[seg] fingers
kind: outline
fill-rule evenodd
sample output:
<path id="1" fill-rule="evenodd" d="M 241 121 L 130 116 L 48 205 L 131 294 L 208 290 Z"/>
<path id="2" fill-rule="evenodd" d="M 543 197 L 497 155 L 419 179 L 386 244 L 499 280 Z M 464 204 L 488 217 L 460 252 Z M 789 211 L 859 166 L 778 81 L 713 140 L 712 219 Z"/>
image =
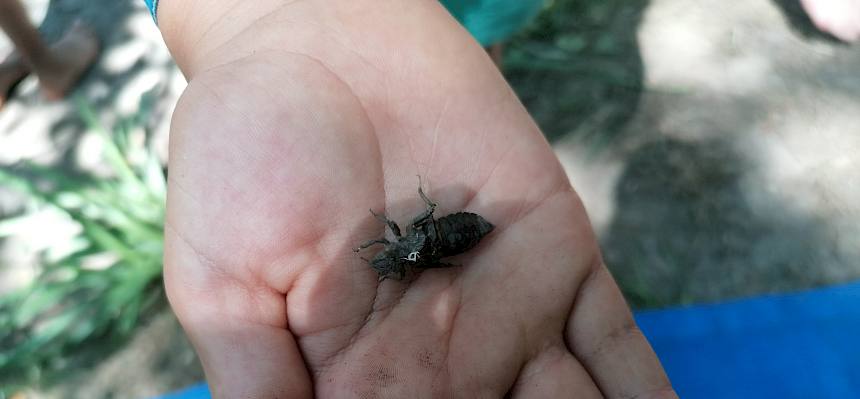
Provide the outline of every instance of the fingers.
<path id="1" fill-rule="evenodd" d="M 574 397 L 582 399 L 602 398 L 601 393 L 585 369 L 567 349 L 562 347 L 553 347 L 542 351 L 539 355 L 524 366 L 516 383 L 511 392 L 511 398 L 555 398 Z"/>
<path id="2" fill-rule="evenodd" d="M 292 335 L 288 331 L 268 326 L 247 324 L 238 329 L 226 330 L 214 320 L 206 320 L 197 325 L 184 324 L 204 367 L 206 378 L 214 398 L 311 398 L 313 394 L 310 379 Z M 211 327 L 221 328 L 213 331 Z"/>
<path id="3" fill-rule="evenodd" d="M 308 398 L 312 396 L 311 381 L 294 338 L 287 328 L 282 316 L 276 318 L 277 313 L 284 314 L 284 297 L 276 292 L 249 287 L 225 274 L 215 272 L 216 266 L 209 265 L 176 231 L 168 227 L 165 233 L 165 285 L 172 306 L 201 359 L 214 398 L 259 397 L 273 397 Z"/>
<path id="4" fill-rule="evenodd" d="M 606 397 L 613 398 L 677 398 L 658 359 L 647 341 L 638 328 L 617 286 L 605 266 L 601 265 L 595 268 L 583 283 L 574 306 L 572 315 L 566 328 L 566 340 L 573 353 L 583 364 Z"/>

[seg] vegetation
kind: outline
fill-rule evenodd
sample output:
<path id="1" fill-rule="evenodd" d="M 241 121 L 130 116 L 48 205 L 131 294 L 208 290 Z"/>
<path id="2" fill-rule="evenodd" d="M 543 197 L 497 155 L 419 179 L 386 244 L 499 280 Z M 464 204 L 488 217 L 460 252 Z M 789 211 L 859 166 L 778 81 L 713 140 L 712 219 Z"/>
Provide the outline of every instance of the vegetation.
<path id="1" fill-rule="evenodd" d="M 153 151 L 138 152 L 129 142 L 130 132 L 141 128 L 146 111 L 121 120 L 111 132 L 103 128 L 91 108 L 79 101 L 80 114 L 89 130 L 102 139 L 104 162 L 110 166 L 112 175 L 107 178 L 84 174 L 75 175 L 30 163 L 11 168 L 0 168 L 0 184 L 23 193 L 38 210 L 51 209 L 79 226 L 79 231 L 73 242 L 73 248 L 61 254 L 43 253 L 41 273 L 31 284 L 0 299 L 0 388 L 0 397 L 15 390 L 15 385 L 43 378 L 45 373 L 64 368 L 77 350 L 97 340 L 103 344 L 120 340 L 130 334 L 143 314 L 161 302 L 160 278 L 162 269 L 163 229 L 166 183 L 162 167 Z M 0 222 L 0 237 L 15 231 L 18 225 L 29 222 L 30 213 Z"/>

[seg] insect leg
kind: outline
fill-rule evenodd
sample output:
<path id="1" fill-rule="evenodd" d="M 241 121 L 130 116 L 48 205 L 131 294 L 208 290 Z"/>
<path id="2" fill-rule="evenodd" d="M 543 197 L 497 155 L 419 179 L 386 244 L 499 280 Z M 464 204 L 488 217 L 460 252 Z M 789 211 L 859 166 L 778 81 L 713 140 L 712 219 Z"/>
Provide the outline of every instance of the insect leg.
<path id="1" fill-rule="evenodd" d="M 378 214 L 370 210 L 370 213 L 376 218 L 382 222 L 388 225 L 388 226 L 392 231 L 396 237 L 401 237 L 401 232 L 399 226 L 393 221 L 389 219 L 383 214 Z"/>
<path id="2" fill-rule="evenodd" d="M 390 243 L 387 239 L 383 238 L 382 239 L 378 239 L 370 240 L 360 245 L 358 248 L 354 249 L 354 252 L 358 252 L 371 246 L 377 244 L 390 244 Z"/>
<path id="3" fill-rule="evenodd" d="M 437 204 L 430 200 L 423 191 L 423 187 L 419 186 L 419 195 L 429 208 L 435 208 Z"/>
<path id="4" fill-rule="evenodd" d="M 419 194 L 424 201 L 428 208 L 420 215 L 413 219 L 412 225 L 415 226 L 421 225 L 432 219 L 433 214 L 437 205 L 429 199 L 423 191 L 423 190 L 419 185 Z"/>

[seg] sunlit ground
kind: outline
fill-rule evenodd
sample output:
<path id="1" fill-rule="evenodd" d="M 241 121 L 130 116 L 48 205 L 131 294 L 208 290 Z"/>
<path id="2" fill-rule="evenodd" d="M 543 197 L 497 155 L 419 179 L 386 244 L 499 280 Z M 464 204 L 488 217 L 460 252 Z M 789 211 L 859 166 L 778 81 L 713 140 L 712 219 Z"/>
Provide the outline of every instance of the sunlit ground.
<path id="1" fill-rule="evenodd" d="M 640 306 L 661 306 L 807 288 L 849 280 L 860 276 L 860 202 L 860 173 L 858 155 L 860 147 L 860 49 L 822 38 L 802 37 L 772 1 L 759 0 L 733 4 L 715 1 L 691 3 L 677 0 L 653 1 L 643 13 L 637 36 L 643 63 L 644 89 L 634 116 L 623 129 L 623 137 L 601 156 L 589 158 L 576 140 L 560 140 L 555 146 L 575 186 L 582 194 L 604 243 L 607 261 L 633 303 Z"/>
<path id="2" fill-rule="evenodd" d="M 860 80 L 860 50 L 813 33 L 785 10 L 786 0 L 718 1 L 657 0 L 589 2 L 554 20 L 570 24 L 563 34 L 545 38 L 533 29 L 509 45 L 506 73 L 545 131 L 587 208 L 603 245 L 606 260 L 634 307 L 658 307 L 812 288 L 860 278 Z M 66 0 L 30 1 L 34 20 L 45 22 L 47 34 L 56 35 L 77 16 L 94 23 L 106 45 L 103 57 L 78 91 L 106 125 L 139 110 L 142 96 L 153 99 L 151 117 L 129 134 L 133 143 L 151 142 L 163 160 L 170 112 L 184 85 L 145 9 L 137 2 Z M 85 369 L 74 372 L 46 388 L 29 392 L 31 397 L 145 397 L 183 386 L 203 377 L 172 316 L 166 312 L 148 320 L 128 344 Z M 44 103 L 32 78 L 19 88 L 15 99 L 0 112 L 0 164 L 9 165 L 26 159 L 68 170 L 86 169 L 98 175 L 109 173 L 101 159 L 102 143 L 82 123 L 73 102 Z M 29 283 L 38 271 L 39 250 L 60 251 L 80 229 L 61 214 L 28 204 L 21 196 L 0 187 L 0 219 L 29 214 L 25 222 L 0 228 L 0 277 L 0 294 Z"/>

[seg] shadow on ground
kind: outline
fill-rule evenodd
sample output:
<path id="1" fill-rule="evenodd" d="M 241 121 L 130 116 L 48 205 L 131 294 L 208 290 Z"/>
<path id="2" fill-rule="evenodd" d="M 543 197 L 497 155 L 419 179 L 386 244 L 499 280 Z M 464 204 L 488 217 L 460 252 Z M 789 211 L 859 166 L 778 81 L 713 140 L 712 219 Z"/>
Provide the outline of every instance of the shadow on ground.
<path id="1" fill-rule="evenodd" d="M 617 185 L 616 196 L 617 212 L 608 233 L 602 240 L 606 261 L 634 307 L 659 307 L 673 304 L 716 300 L 772 292 L 785 292 L 834 282 L 825 269 L 813 267 L 818 264 L 837 264 L 842 262 L 832 249 L 834 240 L 820 222 L 788 207 L 778 198 L 755 200 L 771 204 L 765 212 L 750 203 L 748 198 L 750 189 L 743 179 L 755 166 L 738 155 L 732 144 L 722 141 L 686 142 L 668 139 L 647 144 L 632 153 Z"/>
<path id="2" fill-rule="evenodd" d="M 814 27 L 797 0 L 761 0 L 742 5 L 709 0 L 693 5 L 676 0 L 624 1 L 558 1 L 532 28 L 509 46 L 504 72 L 561 157 L 570 175 L 579 178 L 581 192 L 599 190 L 591 186 L 611 185 L 602 195 L 583 197 L 611 210 L 600 235 L 606 261 L 632 306 L 639 308 L 721 300 L 764 293 L 792 291 L 846 281 L 859 275 L 849 256 L 854 249 L 836 248 L 846 230 L 827 217 L 827 204 L 800 210 L 797 205 L 816 196 L 792 191 L 814 192 L 817 188 L 788 186 L 794 179 L 806 185 L 828 166 L 816 152 L 843 144 L 850 145 L 837 118 L 857 97 L 860 86 L 849 74 L 857 58 L 834 53 L 846 47 Z M 793 166 L 770 162 L 774 153 L 785 154 L 797 164 L 816 165 L 787 179 L 782 171 Z M 806 124 L 821 127 L 828 119 L 834 131 L 830 136 L 803 131 Z M 850 151 L 834 151 L 834 157 L 851 158 Z M 605 172 L 617 163 L 618 174 Z M 838 213 L 852 211 L 835 205 Z M 648 72 L 648 88 L 642 82 Z"/>

